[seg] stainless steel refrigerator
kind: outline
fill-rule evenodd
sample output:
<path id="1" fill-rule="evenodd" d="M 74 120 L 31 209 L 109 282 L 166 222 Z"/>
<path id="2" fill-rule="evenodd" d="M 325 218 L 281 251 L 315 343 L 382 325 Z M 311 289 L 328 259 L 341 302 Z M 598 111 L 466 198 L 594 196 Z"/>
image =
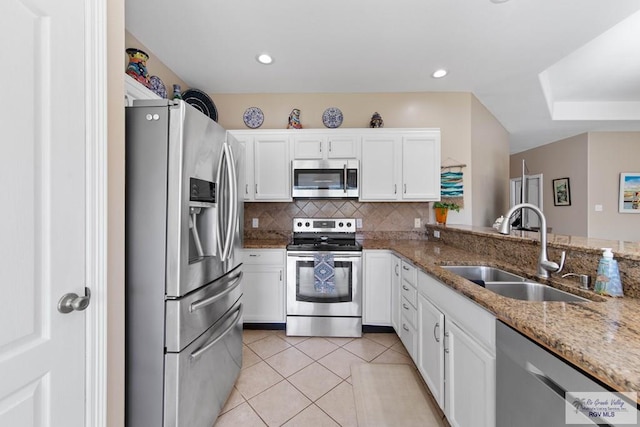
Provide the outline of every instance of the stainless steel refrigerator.
<path id="1" fill-rule="evenodd" d="M 221 126 L 199 111 L 182 101 L 138 101 L 126 109 L 126 424 L 131 427 L 211 427 L 230 393 L 240 371 L 242 359 L 242 269 L 236 250 L 242 246 L 243 201 L 238 195 L 238 188 L 244 188 L 244 154 L 241 147 Z"/>

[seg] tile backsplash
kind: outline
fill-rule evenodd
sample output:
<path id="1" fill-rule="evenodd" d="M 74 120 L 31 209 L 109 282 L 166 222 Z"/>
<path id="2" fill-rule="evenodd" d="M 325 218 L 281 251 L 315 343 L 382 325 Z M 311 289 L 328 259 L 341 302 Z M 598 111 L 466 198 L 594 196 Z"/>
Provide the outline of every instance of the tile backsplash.
<path id="1" fill-rule="evenodd" d="M 245 238 L 256 239 L 290 235 L 292 230 L 292 219 L 298 217 L 309 218 L 313 217 L 330 218 L 362 218 L 362 228 L 357 230 L 358 234 L 368 237 L 379 236 L 396 236 L 403 235 L 403 238 L 418 238 L 424 232 L 424 225 L 429 219 L 430 204 L 426 202 L 408 203 L 383 203 L 361 202 L 349 200 L 304 200 L 300 199 L 290 203 L 244 203 L 244 230 Z M 254 218 L 258 218 L 259 228 L 252 228 L 252 222 Z M 420 218 L 420 227 L 414 227 L 416 218 Z"/>

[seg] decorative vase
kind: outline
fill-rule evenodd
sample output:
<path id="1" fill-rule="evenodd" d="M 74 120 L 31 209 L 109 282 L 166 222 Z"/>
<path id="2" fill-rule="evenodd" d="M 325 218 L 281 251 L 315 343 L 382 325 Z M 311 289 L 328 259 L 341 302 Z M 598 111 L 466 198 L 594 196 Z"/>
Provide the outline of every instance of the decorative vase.
<path id="1" fill-rule="evenodd" d="M 435 217 L 436 223 L 442 225 L 446 225 L 446 221 L 448 212 L 448 208 L 434 208 L 435 212 Z"/>
<path id="2" fill-rule="evenodd" d="M 173 87 L 173 99 L 183 99 L 182 97 L 181 88 L 179 84 L 174 84 Z"/>
<path id="3" fill-rule="evenodd" d="M 287 129 L 302 129 L 302 125 L 300 119 L 300 110 L 296 108 L 294 108 L 290 113 L 288 122 Z"/>
<path id="4" fill-rule="evenodd" d="M 147 69 L 146 62 L 150 57 L 144 51 L 134 48 L 127 48 L 126 51 L 129 57 L 129 62 L 127 66 L 126 73 L 147 87 L 151 88 L 150 77 Z"/>
<path id="5" fill-rule="evenodd" d="M 384 122 L 381 115 L 377 112 L 375 112 L 372 116 L 370 122 L 370 128 L 380 128 L 384 127 Z"/>

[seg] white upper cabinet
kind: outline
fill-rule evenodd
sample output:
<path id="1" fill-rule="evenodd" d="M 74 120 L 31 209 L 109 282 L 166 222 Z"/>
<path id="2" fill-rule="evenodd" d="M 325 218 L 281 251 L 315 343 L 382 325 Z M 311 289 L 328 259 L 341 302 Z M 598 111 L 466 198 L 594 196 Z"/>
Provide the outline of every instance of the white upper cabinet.
<path id="1" fill-rule="evenodd" d="M 358 144 L 360 137 L 356 135 L 336 135 L 334 131 L 326 131 L 324 132 L 299 134 L 293 136 L 293 159 L 298 160 L 315 159 L 319 160 L 334 159 L 358 159 Z"/>
<path id="2" fill-rule="evenodd" d="M 432 201 L 440 199 L 440 130 L 405 130 L 399 129 L 392 132 L 376 135 L 364 135 L 362 141 L 361 154 L 362 158 L 361 173 L 361 192 L 360 201 Z"/>
<path id="3" fill-rule="evenodd" d="M 238 190 L 242 192 L 245 201 L 253 201 L 255 198 L 254 163 L 254 146 L 253 142 L 254 138 L 252 135 L 236 133 L 231 133 L 238 141 L 240 145 L 244 147 L 245 157 L 245 187 Z"/>
<path id="4" fill-rule="evenodd" d="M 285 132 L 271 132 L 263 134 L 252 131 L 229 131 L 245 149 L 245 187 L 239 190 L 243 192 L 245 201 L 274 202 L 286 202 L 291 200 L 289 141 L 289 135 Z"/>
<path id="5" fill-rule="evenodd" d="M 402 136 L 402 199 L 420 201 L 440 199 L 440 137 L 439 132 L 425 132 L 414 135 Z"/>
<path id="6" fill-rule="evenodd" d="M 260 135 L 256 135 L 254 139 L 254 199 L 257 201 L 291 201 L 290 167 L 289 152 L 289 137 L 285 132 L 284 134 Z"/>
<path id="7" fill-rule="evenodd" d="M 362 154 L 360 185 L 360 201 L 393 201 L 398 200 L 398 188 L 399 168 L 401 164 L 399 157 L 399 145 L 400 137 L 393 135 L 386 135 L 370 136 L 368 135 L 363 137 L 361 150 Z"/>

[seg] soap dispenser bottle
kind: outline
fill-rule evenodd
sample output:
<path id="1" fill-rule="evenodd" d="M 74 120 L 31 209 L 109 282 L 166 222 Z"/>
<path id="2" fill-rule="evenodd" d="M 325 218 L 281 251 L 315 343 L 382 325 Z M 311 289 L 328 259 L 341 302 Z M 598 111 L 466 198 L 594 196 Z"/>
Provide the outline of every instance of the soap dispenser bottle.
<path id="1" fill-rule="evenodd" d="M 609 295 L 612 296 L 623 296 L 623 292 L 617 261 L 613 258 L 613 254 L 610 248 L 603 248 L 603 254 L 598 265 L 596 281 L 594 289 L 596 293 Z"/>

